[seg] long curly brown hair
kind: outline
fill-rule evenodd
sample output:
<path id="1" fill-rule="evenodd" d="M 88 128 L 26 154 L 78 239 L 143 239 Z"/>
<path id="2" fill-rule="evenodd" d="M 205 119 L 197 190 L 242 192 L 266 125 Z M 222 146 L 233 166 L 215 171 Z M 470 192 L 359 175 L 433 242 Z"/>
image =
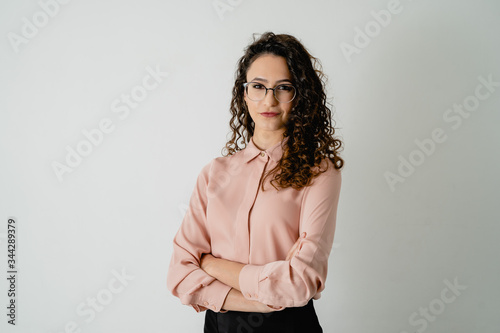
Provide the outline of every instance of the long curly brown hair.
<path id="1" fill-rule="evenodd" d="M 326 77 L 322 71 L 322 66 L 318 59 L 312 56 L 302 44 L 293 36 L 286 34 L 275 34 L 271 32 L 265 32 L 258 39 L 253 35 L 253 42 L 244 49 L 245 53 L 239 60 L 232 95 L 230 110 L 232 116 L 229 124 L 232 131 L 232 136 L 223 149 L 223 156 L 233 155 L 238 151 L 244 149 L 254 133 L 255 125 L 244 102 L 244 89 L 243 85 L 246 81 L 246 74 L 252 63 L 260 56 L 266 54 L 271 54 L 285 58 L 297 92 L 292 109 L 289 114 L 289 119 L 285 126 L 284 137 L 289 137 L 283 149 L 283 156 L 274 168 L 266 173 L 262 183 L 263 192 L 265 180 L 269 175 L 274 174 L 271 185 L 278 190 L 274 183 L 282 188 L 291 187 L 298 190 L 311 184 L 312 179 L 329 168 L 323 170 L 319 168 L 314 172 L 326 158 L 330 159 L 336 169 L 341 169 L 345 161 L 337 154 L 342 145 L 341 140 L 333 137 L 335 130 L 331 123 L 332 119 L 325 92 Z M 242 143 L 242 147 L 238 146 L 238 141 Z"/>

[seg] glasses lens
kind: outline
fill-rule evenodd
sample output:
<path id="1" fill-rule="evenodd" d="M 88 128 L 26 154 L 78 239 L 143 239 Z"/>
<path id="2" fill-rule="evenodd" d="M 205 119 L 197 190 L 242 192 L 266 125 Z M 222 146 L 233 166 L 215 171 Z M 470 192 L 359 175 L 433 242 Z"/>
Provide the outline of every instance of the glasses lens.
<path id="1" fill-rule="evenodd" d="M 257 101 L 264 99 L 264 98 L 266 94 L 266 90 L 264 86 L 263 85 L 258 83 L 250 82 L 247 86 L 247 92 L 248 98 L 252 100 Z"/>
<path id="2" fill-rule="evenodd" d="M 294 86 L 287 84 L 279 85 L 274 89 L 274 94 L 277 100 L 282 103 L 287 103 L 293 100 L 296 94 L 296 90 L 295 90 Z M 259 83 L 255 82 L 251 82 L 246 85 L 246 90 L 248 98 L 254 101 L 259 101 L 264 99 L 266 95 L 266 87 Z"/>
<path id="3" fill-rule="evenodd" d="M 282 103 L 287 103 L 293 100 L 295 96 L 295 88 L 291 85 L 280 85 L 275 88 L 275 95 L 278 101 Z"/>

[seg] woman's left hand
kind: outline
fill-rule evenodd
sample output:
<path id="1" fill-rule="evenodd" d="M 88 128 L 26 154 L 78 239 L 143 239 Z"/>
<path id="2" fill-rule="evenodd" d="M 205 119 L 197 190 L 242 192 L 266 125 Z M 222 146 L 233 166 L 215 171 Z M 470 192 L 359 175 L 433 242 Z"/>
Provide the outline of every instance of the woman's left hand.
<path id="1" fill-rule="evenodd" d="M 211 253 L 205 254 L 207 253 L 203 253 L 200 259 L 200 268 L 202 269 L 209 274 L 209 273 L 207 270 L 212 262 L 216 260 L 216 259 Z"/>

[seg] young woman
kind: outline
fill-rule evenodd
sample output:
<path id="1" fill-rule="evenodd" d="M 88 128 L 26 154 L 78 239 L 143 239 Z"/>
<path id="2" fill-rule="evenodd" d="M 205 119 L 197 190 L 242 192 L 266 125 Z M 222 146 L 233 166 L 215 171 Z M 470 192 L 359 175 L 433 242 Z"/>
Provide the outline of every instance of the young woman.
<path id="1" fill-rule="evenodd" d="M 204 333 L 227 332 L 322 332 L 313 304 L 325 287 L 328 259 L 333 243 L 341 184 L 341 172 L 344 162 L 338 154 L 342 141 L 333 137 L 335 131 L 331 124 L 331 110 L 327 107 L 324 76 L 319 63 L 295 37 L 289 35 L 266 32 L 247 47 L 238 65 L 230 110 L 232 115 L 230 122 L 232 137 L 225 147 L 227 154 L 213 159 L 202 168 L 189 203 L 189 208 L 173 242 L 173 252 L 169 268 L 167 282 L 168 289 L 185 304 L 192 306 L 197 312 L 206 311 Z M 237 143 L 242 138 L 243 149 Z"/>

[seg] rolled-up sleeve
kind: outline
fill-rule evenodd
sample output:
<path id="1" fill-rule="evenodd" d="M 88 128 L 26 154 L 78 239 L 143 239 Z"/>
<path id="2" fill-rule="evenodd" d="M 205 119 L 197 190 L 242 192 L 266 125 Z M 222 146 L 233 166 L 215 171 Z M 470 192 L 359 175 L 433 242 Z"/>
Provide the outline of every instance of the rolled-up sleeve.
<path id="1" fill-rule="evenodd" d="M 247 264 L 242 269 L 239 276 L 240 289 L 245 298 L 261 302 L 276 307 L 297 307 L 306 305 L 311 298 L 318 299 L 325 286 L 329 256 L 332 248 L 336 223 L 337 208 L 339 200 L 341 184 L 341 172 L 330 165 L 329 169 L 314 179 L 314 183 L 310 186 L 306 187 L 301 206 L 299 234 L 306 236 L 301 238 L 297 253 L 289 260 L 274 261 L 264 265 Z"/>
<path id="2" fill-rule="evenodd" d="M 200 258 L 202 254 L 211 252 L 210 238 L 206 226 L 207 188 L 212 161 L 203 167 L 199 175 L 189 203 L 189 206 L 181 225 L 173 240 L 173 251 L 167 275 L 167 287 L 172 294 L 180 299 L 182 304 L 189 305 L 199 312 L 210 309 L 216 312 L 227 312 L 221 308 L 231 287 L 219 281 L 200 268 Z"/>

